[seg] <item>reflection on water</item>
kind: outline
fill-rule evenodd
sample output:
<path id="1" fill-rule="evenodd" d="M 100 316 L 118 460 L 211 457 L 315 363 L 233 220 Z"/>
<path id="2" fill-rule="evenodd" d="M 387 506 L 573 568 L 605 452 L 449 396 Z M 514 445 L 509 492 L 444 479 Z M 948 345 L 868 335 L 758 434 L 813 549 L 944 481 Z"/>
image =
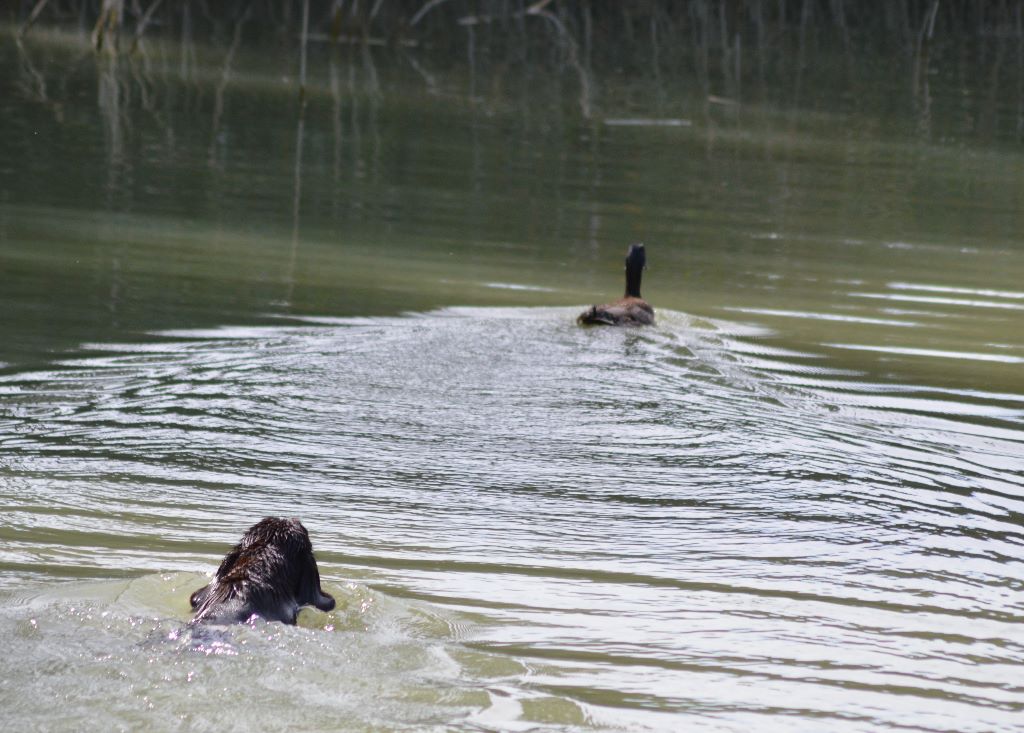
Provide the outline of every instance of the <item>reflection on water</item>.
<path id="1" fill-rule="evenodd" d="M 827 54 L 794 86 L 784 67 L 765 65 L 742 98 L 722 99 L 711 77 L 594 78 L 587 104 L 563 96 L 564 77 L 475 59 L 470 71 L 450 70 L 427 52 L 313 46 L 304 109 L 291 79 L 244 41 L 247 25 L 213 48 L 194 41 L 185 23 L 181 45 L 152 43 L 141 57 L 93 60 L 62 35 L 35 31 L 20 49 L 0 44 L 0 77 L 18 92 L 0 96 L 0 490 L 0 633 L 9 644 L 0 666 L 0 706 L 15 729 L 249 727 L 272 718 L 295 728 L 367 730 L 1013 730 L 1022 720 L 1024 453 L 1024 256 L 1019 239 L 1024 183 L 1016 94 L 997 94 L 1005 77 L 937 43 L 923 65 L 957 64 L 957 76 L 869 63 L 850 68 Z M 310 531 L 335 612 L 304 611 L 299 629 L 260 624 L 198 639 L 185 628 L 188 596 L 247 527 L 264 514 L 299 515 Z M 659 311 L 659 326 L 647 330 L 577 329 L 579 308 L 620 293 L 625 244 L 647 241 L 646 295 Z"/>

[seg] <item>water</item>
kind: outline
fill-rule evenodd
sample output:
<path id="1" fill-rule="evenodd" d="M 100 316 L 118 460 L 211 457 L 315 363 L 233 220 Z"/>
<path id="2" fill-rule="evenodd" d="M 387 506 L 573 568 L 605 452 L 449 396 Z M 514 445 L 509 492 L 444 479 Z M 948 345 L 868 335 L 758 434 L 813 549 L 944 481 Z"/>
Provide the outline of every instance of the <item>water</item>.
<path id="1" fill-rule="evenodd" d="M 400 55 L 317 52 L 307 109 L 298 115 L 293 79 L 246 47 L 226 74 L 223 49 L 152 46 L 145 63 L 93 61 L 67 35 L 39 33 L 24 50 L 1 46 L 0 184 L 0 485 L 5 506 L 0 555 L 0 709 L 7 729 L 247 729 L 265 724 L 315 730 L 841 730 L 1011 731 L 1024 726 L 1024 498 L 1024 251 L 1021 246 L 1024 164 L 1014 95 L 983 95 L 984 67 L 932 79 L 930 118 L 924 121 L 901 76 L 868 70 L 856 104 L 839 72 L 824 67 L 794 99 L 792 85 L 770 78 L 742 105 L 706 107 L 686 84 L 610 78 L 592 122 L 560 102 L 559 75 L 501 85 L 434 69 L 434 90 Z M 248 526 L 266 514 L 300 516 L 309 530 L 335 612 L 303 611 L 297 629 L 268 623 L 200 635 L 187 630 L 188 598 Z M 646 330 L 578 329 L 573 318 L 586 304 L 618 294 L 626 243 L 643 238 L 650 258 L 643 291 L 658 310 L 658 325 Z M 685 119 L 689 125 L 618 124 L 645 119 Z"/>

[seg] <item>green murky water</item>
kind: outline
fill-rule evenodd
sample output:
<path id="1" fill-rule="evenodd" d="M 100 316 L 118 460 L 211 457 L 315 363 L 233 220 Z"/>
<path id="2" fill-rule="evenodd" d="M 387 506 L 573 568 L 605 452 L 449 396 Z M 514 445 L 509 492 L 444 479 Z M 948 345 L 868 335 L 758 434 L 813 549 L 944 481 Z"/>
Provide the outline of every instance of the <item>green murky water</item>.
<path id="1" fill-rule="evenodd" d="M 300 114 L 292 65 L 260 50 L 151 45 L 134 61 L 95 60 L 73 37 L 38 30 L 22 48 L 0 43 L 0 519 L 0 710 L 10 729 L 247 729 L 267 723 L 304 730 L 1017 730 L 1024 722 L 1024 214 L 1020 70 L 937 52 L 927 88 L 912 87 L 906 58 L 849 68 L 825 58 L 799 82 L 769 71 L 738 100 L 713 100 L 689 79 L 604 78 L 584 119 L 572 74 L 431 67 L 431 58 L 394 51 L 314 48 L 306 109 Z M 335 612 L 305 611 L 298 628 L 259 624 L 199 639 L 186 630 L 187 598 L 249 525 L 266 514 L 298 515 L 309 528 Z M 573 317 L 586 304 L 619 295 L 624 247 L 639 239 L 649 248 L 644 293 L 659 311 L 659 325 L 642 331 L 578 329 Z"/>

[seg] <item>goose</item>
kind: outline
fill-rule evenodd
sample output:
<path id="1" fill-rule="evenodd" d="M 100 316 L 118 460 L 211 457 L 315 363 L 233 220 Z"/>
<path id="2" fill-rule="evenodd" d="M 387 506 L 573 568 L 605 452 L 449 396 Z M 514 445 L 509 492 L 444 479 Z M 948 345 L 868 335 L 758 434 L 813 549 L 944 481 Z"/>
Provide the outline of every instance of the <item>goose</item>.
<path id="1" fill-rule="evenodd" d="M 624 298 L 602 305 L 594 305 L 578 316 L 577 322 L 582 325 L 608 325 L 619 326 L 652 325 L 654 321 L 654 308 L 641 297 L 640 290 L 642 272 L 646 265 L 645 247 L 641 242 L 630 246 L 625 261 L 626 285 Z"/>

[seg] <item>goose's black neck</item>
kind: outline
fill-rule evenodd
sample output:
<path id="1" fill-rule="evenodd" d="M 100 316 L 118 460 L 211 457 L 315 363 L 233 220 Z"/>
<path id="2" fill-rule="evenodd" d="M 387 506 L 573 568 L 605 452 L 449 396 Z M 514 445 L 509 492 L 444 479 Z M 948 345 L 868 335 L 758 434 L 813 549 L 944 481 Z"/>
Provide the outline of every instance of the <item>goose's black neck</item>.
<path id="1" fill-rule="evenodd" d="M 641 298 L 640 291 L 642 274 L 646 261 L 644 246 L 641 244 L 634 244 L 630 248 L 625 261 L 626 279 L 626 286 L 625 295 L 629 297 Z"/>

